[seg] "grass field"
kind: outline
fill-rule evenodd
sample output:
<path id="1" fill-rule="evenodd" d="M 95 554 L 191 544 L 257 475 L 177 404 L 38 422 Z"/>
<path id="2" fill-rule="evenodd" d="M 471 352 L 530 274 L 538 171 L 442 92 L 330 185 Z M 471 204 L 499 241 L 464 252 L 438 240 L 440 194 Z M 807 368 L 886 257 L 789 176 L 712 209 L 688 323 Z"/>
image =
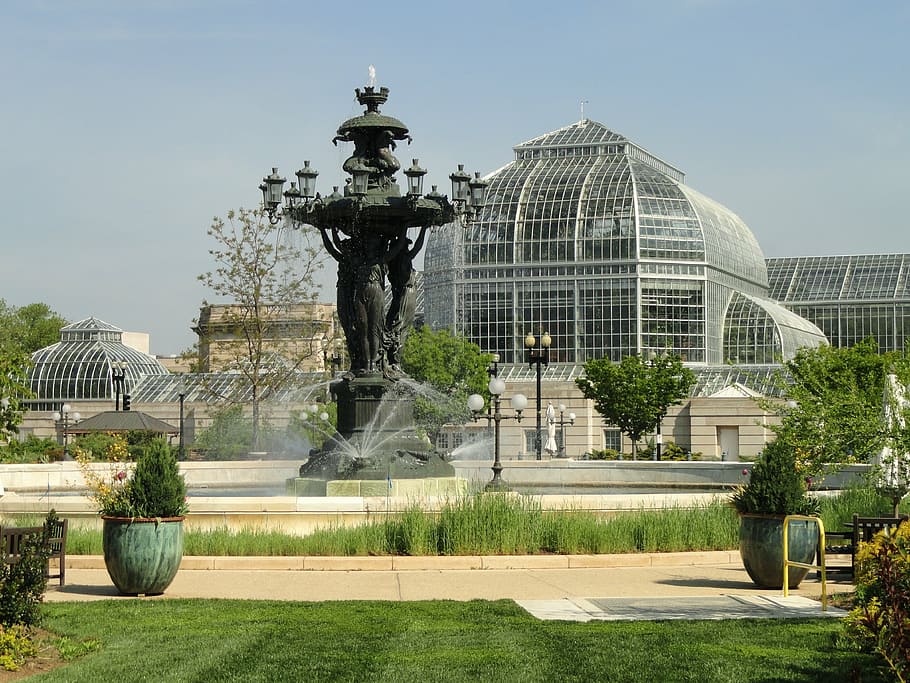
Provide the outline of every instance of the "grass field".
<path id="1" fill-rule="evenodd" d="M 59 603 L 47 605 L 47 627 L 73 642 L 99 640 L 100 648 L 72 663 L 33 680 L 77 682 L 186 681 L 386 681 L 390 682 L 483 681 L 684 681 L 745 683 L 751 681 L 882 681 L 872 657 L 836 648 L 835 639 L 842 625 L 836 620 L 761 620 L 682 622 L 581 623 L 537 621 L 510 601 L 432 602 L 359 602 L 301 603 L 211 600 L 121 600 L 90 603 Z"/>

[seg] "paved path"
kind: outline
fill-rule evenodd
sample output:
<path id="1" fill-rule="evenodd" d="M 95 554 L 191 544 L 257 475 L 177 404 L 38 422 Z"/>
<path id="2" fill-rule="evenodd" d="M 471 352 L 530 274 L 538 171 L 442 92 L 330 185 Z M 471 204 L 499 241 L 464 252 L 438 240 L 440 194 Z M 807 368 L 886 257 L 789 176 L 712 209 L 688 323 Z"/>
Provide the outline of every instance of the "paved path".
<path id="1" fill-rule="evenodd" d="M 634 619 L 668 619 L 770 617 L 843 616 L 842 610 L 820 611 L 821 584 L 810 575 L 785 601 L 780 590 L 759 590 L 746 575 L 736 552 L 576 556 L 544 556 L 408 558 L 185 558 L 179 573 L 162 598 L 220 598 L 310 601 L 343 600 L 430 600 L 513 599 L 538 618 L 579 620 Z M 108 577 L 101 557 L 68 557 L 67 584 L 60 588 L 53 579 L 44 598 L 47 602 L 134 598 L 119 596 Z M 828 581 L 828 593 L 851 591 L 853 585 L 840 579 Z"/>

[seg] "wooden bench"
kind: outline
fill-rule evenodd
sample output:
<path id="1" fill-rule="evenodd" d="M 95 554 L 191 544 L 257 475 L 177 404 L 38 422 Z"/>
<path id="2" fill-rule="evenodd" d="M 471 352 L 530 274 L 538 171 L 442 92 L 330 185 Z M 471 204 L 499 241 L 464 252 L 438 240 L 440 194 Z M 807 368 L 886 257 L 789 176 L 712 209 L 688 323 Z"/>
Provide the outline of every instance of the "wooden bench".
<path id="1" fill-rule="evenodd" d="M 66 546 L 66 539 L 68 527 L 68 519 L 57 519 L 47 525 L 32 527 L 6 527 L 0 528 L 0 553 L 5 564 L 14 564 L 21 559 L 22 552 L 30 538 L 36 537 L 41 538 L 45 532 L 45 526 L 48 526 L 47 544 L 49 552 L 47 572 L 47 578 L 58 578 L 61 586 L 65 584 Z M 57 565 L 57 573 L 51 574 L 50 560 L 55 560 Z"/>
<path id="2" fill-rule="evenodd" d="M 833 554 L 848 554 L 852 557 L 849 565 L 827 565 L 825 570 L 829 573 L 844 573 L 851 576 L 855 574 L 856 555 L 861 543 L 871 541 L 877 533 L 884 531 L 890 534 L 902 523 L 908 520 L 908 515 L 897 517 L 864 517 L 854 514 L 852 522 L 847 524 L 850 530 L 826 532 L 825 537 L 826 543 L 825 552 L 826 556 Z"/>

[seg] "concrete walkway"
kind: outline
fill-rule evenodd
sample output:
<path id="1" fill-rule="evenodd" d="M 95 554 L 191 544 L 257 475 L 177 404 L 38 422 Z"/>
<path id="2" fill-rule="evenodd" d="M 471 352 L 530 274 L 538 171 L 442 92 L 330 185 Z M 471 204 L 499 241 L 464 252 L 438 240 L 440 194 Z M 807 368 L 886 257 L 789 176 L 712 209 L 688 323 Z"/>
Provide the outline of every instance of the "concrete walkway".
<path id="1" fill-rule="evenodd" d="M 347 600 L 383 600 L 400 601 L 431 600 L 512 599 L 538 618 L 571 620 L 775 618 L 843 616 L 844 612 L 831 607 L 824 613 L 820 606 L 821 582 L 814 579 L 814 572 L 785 600 L 780 590 L 759 590 L 748 577 L 736 552 L 717 552 L 566 556 L 382 557 L 185 557 L 177 576 L 162 598 L 220 598 L 310 601 Z M 112 599 L 137 599 L 118 595 L 104 568 L 103 558 L 95 556 L 69 556 L 65 587 L 52 580 L 44 599 L 48 602 Z M 850 581 L 828 579 L 828 593 L 852 591 Z"/>

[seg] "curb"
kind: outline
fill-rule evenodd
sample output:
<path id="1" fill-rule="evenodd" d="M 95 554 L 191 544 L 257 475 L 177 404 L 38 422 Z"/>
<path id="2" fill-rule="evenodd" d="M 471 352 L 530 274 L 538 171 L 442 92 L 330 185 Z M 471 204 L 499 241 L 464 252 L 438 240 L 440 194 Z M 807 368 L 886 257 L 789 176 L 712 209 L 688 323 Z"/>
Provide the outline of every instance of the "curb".
<path id="1" fill-rule="evenodd" d="M 366 556 L 335 557 L 322 556 L 184 556 L 180 566 L 181 571 L 439 571 L 512 570 L 635 568 L 730 564 L 741 562 L 738 550 L 666 553 L 638 553 L 591 555 L 515 555 L 451 556 Z M 66 569 L 98 570 L 106 568 L 102 555 L 67 555 Z"/>

